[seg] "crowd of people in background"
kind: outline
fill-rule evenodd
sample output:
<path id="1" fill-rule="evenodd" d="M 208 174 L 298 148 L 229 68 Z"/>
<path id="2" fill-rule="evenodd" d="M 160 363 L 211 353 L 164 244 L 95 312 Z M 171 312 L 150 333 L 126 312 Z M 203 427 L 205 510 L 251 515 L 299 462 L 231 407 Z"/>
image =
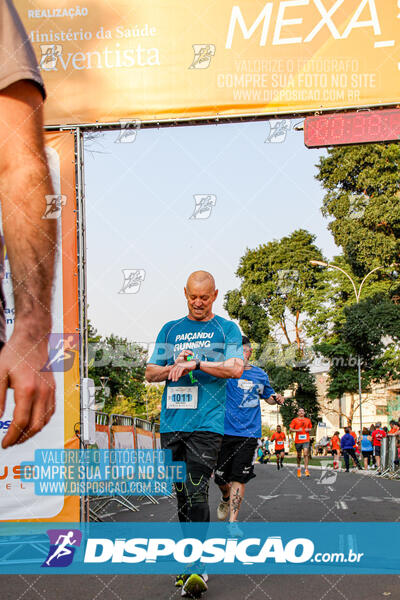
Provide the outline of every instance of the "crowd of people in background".
<path id="1" fill-rule="evenodd" d="M 338 430 L 330 437 L 323 438 L 316 444 L 314 439 L 310 437 L 310 455 L 333 456 L 333 467 L 336 471 L 340 466 L 340 457 L 344 459 L 345 472 L 349 472 L 351 464 L 360 470 L 375 470 L 379 473 L 381 469 L 381 454 L 382 440 L 387 437 L 395 437 L 397 450 L 395 464 L 400 464 L 400 420 L 390 420 L 389 427 L 383 426 L 380 421 L 368 427 L 364 427 L 358 434 L 349 427 L 345 428 L 342 437 Z M 277 469 L 282 468 L 285 454 L 289 449 L 292 440 L 289 439 L 285 450 L 286 436 L 279 425 L 270 437 L 266 436 L 260 439 L 257 454 L 257 461 L 263 464 L 268 463 L 274 453 L 277 457 Z"/>

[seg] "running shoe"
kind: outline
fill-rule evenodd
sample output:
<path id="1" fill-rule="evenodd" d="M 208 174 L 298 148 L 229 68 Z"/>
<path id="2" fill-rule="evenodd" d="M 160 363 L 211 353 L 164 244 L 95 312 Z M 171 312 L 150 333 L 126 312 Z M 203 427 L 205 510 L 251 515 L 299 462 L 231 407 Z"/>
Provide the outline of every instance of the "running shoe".
<path id="1" fill-rule="evenodd" d="M 297 477 L 300 478 L 301 478 L 301 469 L 297 469 Z"/>
<path id="2" fill-rule="evenodd" d="M 186 580 L 188 579 L 189 575 L 187 574 L 179 574 L 181 575 L 177 575 L 175 581 L 175 587 L 182 587 Z"/>
<path id="3" fill-rule="evenodd" d="M 228 529 L 229 535 L 236 538 L 239 537 L 243 537 L 244 535 L 243 531 L 242 531 L 237 523 L 238 522 L 230 522 L 228 525 Z"/>
<path id="4" fill-rule="evenodd" d="M 222 498 L 221 501 L 217 509 L 217 514 L 218 520 L 223 521 L 228 517 L 229 511 L 229 500 L 225 502 Z"/>
<path id="5" fill-rule="evenodd" d="M 305 475 L 306 477 L 310 477 L 310 473 L 308 469 L 305 470 Z"/>
<path id="6" fill-rule="evenodd" d="M 186 580 L 182 588 L 181 596 L 191 598 L 200 598 L 203 592 L 207 591 L 208 587 L 207 583 L 208 577 L 205 573 L 203 574 L 191 574 Z"/>
<path id="7" fill-rule="evenodd" d="M 280 465 L 278 461 L 277 463 L 277 469 L 279 470 L 280 469 Z"/>

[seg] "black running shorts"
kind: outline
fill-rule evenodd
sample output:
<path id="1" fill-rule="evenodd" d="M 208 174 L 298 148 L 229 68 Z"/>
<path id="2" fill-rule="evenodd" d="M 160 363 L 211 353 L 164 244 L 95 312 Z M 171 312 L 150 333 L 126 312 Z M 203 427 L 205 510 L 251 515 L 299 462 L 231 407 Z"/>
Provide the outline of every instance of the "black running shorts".
<path id="1" fill-rule="evenodd" d="M 215 472 L 215 482 L 219 485 L 224 485 L 230 482 L 235 481 L 241 483 L 246 483 L 251 479 L 255 477 L 254 470 L 254 466 L 255 454 L 258 446 L 258 442 L 256 438 L 240 437 L 238 436 L 224 435 L 220 452 L 218 457 L 217 466 Z"/>

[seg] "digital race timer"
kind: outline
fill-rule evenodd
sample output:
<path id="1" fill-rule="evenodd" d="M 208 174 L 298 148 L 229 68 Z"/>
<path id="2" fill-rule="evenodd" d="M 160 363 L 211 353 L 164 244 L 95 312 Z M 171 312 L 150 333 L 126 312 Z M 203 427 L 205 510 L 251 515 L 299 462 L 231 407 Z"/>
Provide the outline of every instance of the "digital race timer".
<path id="1" fill-rule="evenodd" d="M 400 109 L 391 109 L 387 110 L 366 111 L 306 117 L 304 124 L 304 143 L 309 148 L 339 145 L 358 144 L 371 142 L 394 141 L 400 141 Z"/>

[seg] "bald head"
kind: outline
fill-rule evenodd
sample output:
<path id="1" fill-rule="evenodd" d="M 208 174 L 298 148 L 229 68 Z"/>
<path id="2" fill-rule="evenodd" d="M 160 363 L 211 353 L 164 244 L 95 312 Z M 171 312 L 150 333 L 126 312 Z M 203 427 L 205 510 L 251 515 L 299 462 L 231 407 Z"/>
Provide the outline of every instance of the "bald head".
<path id="1" fill-rule="evenodd" d="M 189 314 L 189 318 L 199 321 L 213 319 L 212 306 L 217 296 L 218 292 L 215 287 L 215 282 L 214 278 L 209 272 L 200 270 L 192 273 L 189 275 L 184 291 L 188 304 Z"/>
<path id="2" fill-rule="evenodd" d="M 206 271 L 200 270 L 194 272 L 189 275 L 186 285 L 186 289 L 194 285 L 200 285 L 209 287 L 211 291 L 215 291 L 215 282 L 214 278 L 211 273 Z"/>

